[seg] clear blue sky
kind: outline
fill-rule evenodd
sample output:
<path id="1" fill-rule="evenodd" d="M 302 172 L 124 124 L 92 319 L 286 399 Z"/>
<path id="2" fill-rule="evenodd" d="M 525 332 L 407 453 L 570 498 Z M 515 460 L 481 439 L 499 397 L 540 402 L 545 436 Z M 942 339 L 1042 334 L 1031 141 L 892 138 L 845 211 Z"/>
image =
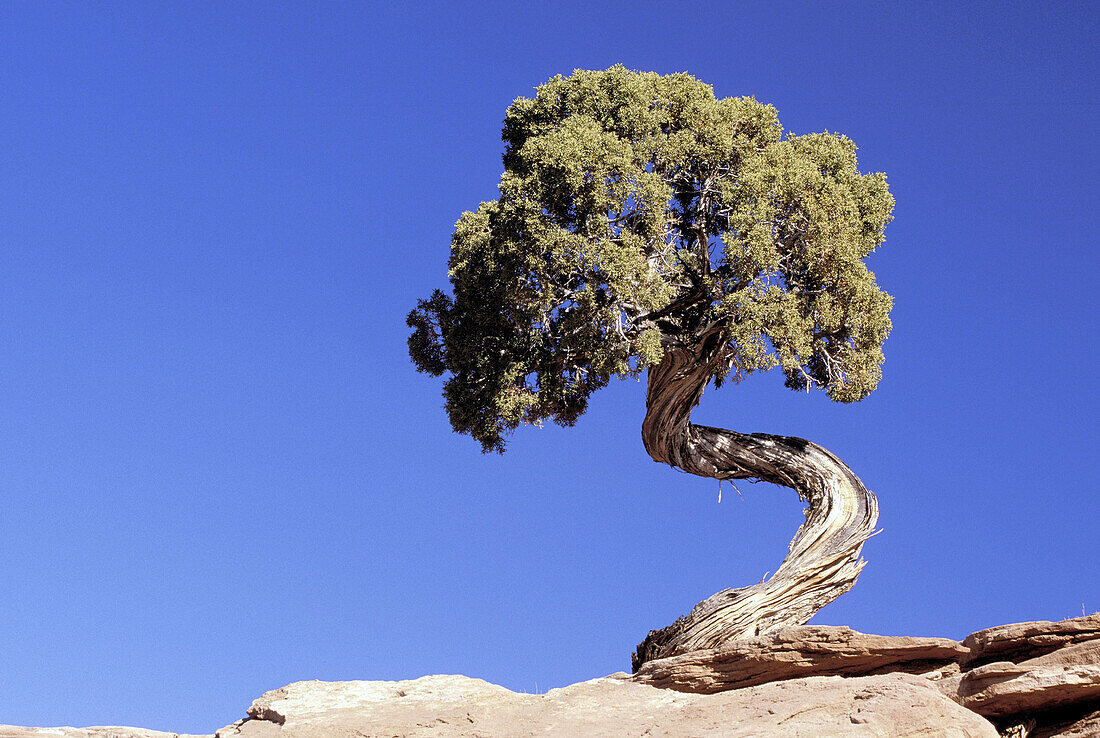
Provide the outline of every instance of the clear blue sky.
<path id="1" fill-rule="evenodd" d="M 751 94 L 776 106 L 788 130 L 845 132 L 859 145 L 862 169 L 887 172 L 898 205 L 884 246 L 869 263 L 896 302 L 883 383 L 868 400 L 848 407 L 787 390 L 770 374 L 706 395 L 695 419 L 728 428 L 805 436 L 836 452 L 879 494 L 882 532 L 864 548 L 869 564 L 857 586 L 814 620 L 875 633 L 953 636 L 1007 621 L 1067 618 L 1100 609 L 1100 518 L 1098 449 L 1098 15 L 1091 3 L 510 3 L 156 3 L 4 2 L 0 16 L 0 724 L 125 724 L 183 732 L 210 732 L 238 718 L 260 693 L 296 680 L 403 679 L 434 673 L 467 673 L 517 690 L 538 691 L 628 668 L 634 644 L 720 588 L 753 583 L 777 567 L 802 516 L 793 491 L 743 483 L 739 496 L 650 461 L 639 442 L 645 386 L 629 380 L 600 391 L 577 427 L 520 430 L 504 456 L 482 456 L 475 441 L 451 434 L 436 380 L 415 373 L 406 355 L 404 318 L 417 299 L 444 285 L 450 230 L 461 212 L 493 197 L 501 166 L 500 123 L 507 104 L 554 74 L 613 66 L 695 74 L 723 96 Z"/>

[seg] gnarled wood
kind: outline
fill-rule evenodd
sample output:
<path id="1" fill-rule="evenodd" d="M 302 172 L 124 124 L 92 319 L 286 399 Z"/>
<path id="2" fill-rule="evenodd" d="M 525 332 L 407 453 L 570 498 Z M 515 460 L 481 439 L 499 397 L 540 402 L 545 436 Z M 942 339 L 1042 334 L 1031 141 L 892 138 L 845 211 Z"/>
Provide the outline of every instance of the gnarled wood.
<path id="1" fill-rule="evenodd" d="M 720 479 L 757 479 L 792 488 L 807 502 L 806 519 L 790 544 L 788 556 L 770 579 L 748 587 L 723 590 L 696 605 L 690 613 L 664 629 L 651 631 L 633 655 L 634 671 L 647 661 L 718 646 L 729 641 L 807 622 L 817 611 L 852 587 L 864 563 L 859 557 L 863 542 L 871 535 L 878 515 L 876 498 L 846 465 L 825 449 L 804 439 L 757 433 L 749 434 L 690 424 L 690 411 L 697 405 L 717 362 L 721 360 L 723 337 L 714 334 L 695 350 L 677 349 L 667 353 L 661 362 L 649 370 L 647 411 L 642 430 L 644 446 L 652 458 L 699 476 Z"/>

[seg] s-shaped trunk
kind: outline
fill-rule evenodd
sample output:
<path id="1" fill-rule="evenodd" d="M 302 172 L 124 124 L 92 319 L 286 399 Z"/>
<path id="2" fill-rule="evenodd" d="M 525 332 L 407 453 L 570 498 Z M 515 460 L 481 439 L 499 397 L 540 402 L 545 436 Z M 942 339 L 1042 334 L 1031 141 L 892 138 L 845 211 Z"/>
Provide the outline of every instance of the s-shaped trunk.
<path id="1" fill-rule="evenodd" d="M 771 579 L 745 588 L 723 590 L 696 605 L 691 612 L 664 629 L 651 631 L 632 656 L 634 672 L 647 661 L 720 645 L 731 640 L 757 635 L 785 626 L 804 624 L 820 609 L 852 587 L 864 563 L 860 558 L 862 543 L 872 534 L 878 515 L 876 498 L 844 463 L 822 447 L 803 439 L 757 433 L 749 434 L 690 424 L 690 412 L 698 403 L 720 352 L 714 335 L 695 350 L 678 349 L 666 354 L 661 363 L 649 369 L 646 416 L 641 429 L 645 448 L 655 461 L 664 462 L 695 475 L 719 479 L 758 479 L 794 489 L 807 504 L 806 519 L 791 542 L 788 555 Z"/>

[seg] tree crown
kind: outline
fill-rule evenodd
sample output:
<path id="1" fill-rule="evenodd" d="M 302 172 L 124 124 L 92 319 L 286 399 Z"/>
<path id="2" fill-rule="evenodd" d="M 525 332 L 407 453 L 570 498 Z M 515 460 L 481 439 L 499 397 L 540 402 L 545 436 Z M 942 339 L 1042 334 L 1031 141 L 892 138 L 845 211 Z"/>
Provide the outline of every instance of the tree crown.
<path id="1" fill-rule="evenodd" d="M 586 409 L 589 395 L 615 377 L 636 376 L 670 350 L 693 347 L 708 338 L 722 341 L 712 375 L 716 385 L 779 365 L 791 389 L 823 388 L 831 399 L 849 403 L 869 395 L 881 377 L 882 345 L 890 329 L 891 296 L 879 290 L 863 260 L 882 242 L 894 202 L 883 174 L 859 174 L 853 142 L 839 134 L 783 135 L 775 109 L 750 97 L 716 99 L 711 87 L 686 74 L 636 73 L 617 66 L 605 71 L 578 71 L 539 86 L 533 98 L 519 98 L 508 108 L 503 129 L 505 148 L 499 198 L 461 216 L 454 231 L 449 268 L 453 297 L 437 290 L 408 315 L 410 355 L 419 370 L 438 376 L 449 372 L 443 393 L 453 429 L 478 439 L 485 450 L 503 451 L 505 436 L 521 424 L 539 424 L 548 419 L 571 426 Z"/>

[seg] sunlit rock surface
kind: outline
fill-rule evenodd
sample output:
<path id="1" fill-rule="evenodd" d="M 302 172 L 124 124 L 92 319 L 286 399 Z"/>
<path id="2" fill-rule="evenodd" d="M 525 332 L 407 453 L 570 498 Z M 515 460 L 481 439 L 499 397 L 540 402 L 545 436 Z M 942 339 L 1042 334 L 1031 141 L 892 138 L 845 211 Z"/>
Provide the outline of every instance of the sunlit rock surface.
<path id="1" fill-rule="evenodd" d="M 1100 614 L 1063 621 L 1017 623 L 978 631 L 962 640 L 870 635 L 842 627 L 798 625 L 715 648 L 647 662 L 635 675 L 620 673 L 535 695 L 521 693 L 465 676 L 429 676 L 407 681 L 296 682 L 256 698 L 241 719 L 216 732 L 216 738 L 277 738 L 391 736 L 427 737 L 626 736 L 768 736 L 825 738 L 829 736 L 1073 738 L 1100 737 Z M 124 727 L 50 728 L 0 726 L 0 738 L 193 738 L 180 734 Z"/>

